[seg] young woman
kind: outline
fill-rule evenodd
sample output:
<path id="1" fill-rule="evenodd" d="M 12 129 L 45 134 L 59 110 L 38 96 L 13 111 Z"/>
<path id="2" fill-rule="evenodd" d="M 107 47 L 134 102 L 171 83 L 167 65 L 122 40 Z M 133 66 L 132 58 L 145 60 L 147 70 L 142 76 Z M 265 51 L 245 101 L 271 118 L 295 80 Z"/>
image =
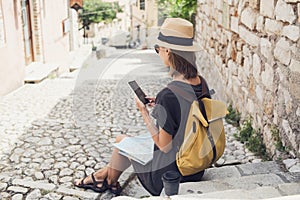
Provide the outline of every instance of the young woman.
<path id="1" fill-rule="evenodd" d="M 141 114 L 154 142 L 154 153 L 153 160 L 144 166 L 119 154 L 117 149 L 114 150 L 110 162 L 108 166 L 84 178 L 74 182 L 75 186 L 79 187 L 92 189 L 97 192 L 103 192 L 108 189 L 115 194 L 120 194 L 121 190 L 118 180 L 122 172 L 132 164 L 135 172 L 144 188 L 153 195 L 160 195 L 163 185 L 161 178 L 165 171 L 174 170 L 179 172 L 176 163 L 176 154 L 182 144 L 186 122 L 190 107 L 190 103 L 181 97 L 172 92 L 168 87 L 163 88 L 155 98 L 149 98 L 150 102 L 149 106 L 154 106 L 152 114 L 150 114 L 146 106 L 136 97 L 136 105 Z M 201 91 L 205 87 L 205 91 L 209 91 L 205 81 L 198 73 L 195 63 L 195 52 L 200 50 L 199 46 L 193 42 L 193 36 L 194 32 L 192 24 L 186 20 L 179 18 L 167 18 L 161 27 L 155 50 L 159 55 L 164 65 L 170 68 L 170 74 L 173 79 L 172 84 L 199 98 L 204 96 L 210 97 L 208 93 Z M 202 171 L 198 173 L 188 176 L 181 176 L 181 182 L 194 181 L 200 181 L 204 172 Z M 121 135 L 116 138 L 116 142 L 120 142 L 126 135 Z"/>

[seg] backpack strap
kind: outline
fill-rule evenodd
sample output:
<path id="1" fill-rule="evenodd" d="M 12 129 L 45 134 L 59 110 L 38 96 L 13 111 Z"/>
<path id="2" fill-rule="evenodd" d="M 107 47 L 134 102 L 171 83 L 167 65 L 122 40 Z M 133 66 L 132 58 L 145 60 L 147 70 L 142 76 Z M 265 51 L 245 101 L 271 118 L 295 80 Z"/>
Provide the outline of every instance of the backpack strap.
<path id="1" fill-rule="evenodd" d="M 202 94 L 199 98 L 198 96 L 198 100 L 201 100 L 203 98 L 208 98 L 210 99 L 212 94 L 216 93 L 215 92 L 212 88 L 212 90 L 208 90 L 208 86 L 205 80 L 202 76 L 199 76 L 201 81 L 202 89 Z"/>
<path id="2" fill-rule="evenodd" d="M 213 89 L 209 91 L 207 89 L 207 84 L 205 80 L 202 76 L 199 76 L 201 81 L 202 91 L 202 92 L 201 96 L 197 97 L 194 95 L 189 94 L 189 93 L 173 84 L 172 83 L 172 82 L 167 85 L 168 88 L 175 93 L 179 95 L 183 98 L 187 100 L 187 101 L 192 103 L 194 100 L 198 99 L 198 101 L 205 97 L 207 98 L 211 98 L 211 94 L 214 94 L 214 90 Z"/>
<path id="3" fill-rule="evenodd" d="M 167 85 L 167 86 L 173 93 L 178 94 L 178 95 L 186 100 L 191 103 L 198 98 L 195 97 L 197 96 L 194 96 L 182 89 L 175 85 L 171 83 Z"/>
<path id="4" fill-rule="evenodd" d="M 205 80 L 202 76 L 199 76 L 201 81 L 201 83 L 202 91 L 200 96 L 196 97 L 197 96 L 190 93 L 189 93 L 181 88 L 172 83 L 172 82 L 167 85 L 167 86 L 173 93 L 177 94 L 184 99 L 191 103 L 196 100 L 198 100 L 200 109 L 201 112 L 206 121 L 208 122 L 208 120 L 203 102 L 200 100 L 203 98 L 211 98 L 210 93 L 207 88 L 208 88 L 207 84 Z M 214 92 L 213 89 L 212 92 Z"/>

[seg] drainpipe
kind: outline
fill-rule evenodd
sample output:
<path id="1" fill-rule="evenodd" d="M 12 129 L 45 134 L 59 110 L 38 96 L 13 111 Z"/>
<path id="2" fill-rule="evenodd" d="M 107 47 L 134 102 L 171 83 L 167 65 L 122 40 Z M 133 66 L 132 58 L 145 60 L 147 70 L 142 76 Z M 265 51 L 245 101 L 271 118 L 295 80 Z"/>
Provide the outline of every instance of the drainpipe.
<path id="1" fill-rule="evenodd" d="M 70 4 L 70 0 L 67 0 L 67 7 L 68 19 L 70 23 L 69 24 L 70 28 L 69 26 L 69 51 L 75 50 L 74 49 L 74 47 L 72 39 L 73 37 L 72 38 L 73 33 L 72 32 L 72 28 L 71 28 L 73 25 L 73 21 L 71 19 L 71 11 Z"/>
<path id="2" fill-rule="evenodd" d="M 34 54 L 34 61 L 45 62 L 44 42 L 43 32 L 42 19 L 42 12 L 45 12 L 44 1 L 46 0 L 41 1 L 35 0 L 29 0 L 31 4 L 30 9 L 31 12 L 33 17 L 31 20 L 32 24 L 35 25 L 36 28 L 32 29 L 33 31 L 33 38 L 34 48 L 33 46 Z M 36 47 L 38 46 L 39 48 Z"/>
<path id="3" fill-rule="evenodd" d="M 133 13 L 132 8 L 132 4 L 130 1 L 130 14 L 131 28 L 131 40 L 133 40 Z"/>

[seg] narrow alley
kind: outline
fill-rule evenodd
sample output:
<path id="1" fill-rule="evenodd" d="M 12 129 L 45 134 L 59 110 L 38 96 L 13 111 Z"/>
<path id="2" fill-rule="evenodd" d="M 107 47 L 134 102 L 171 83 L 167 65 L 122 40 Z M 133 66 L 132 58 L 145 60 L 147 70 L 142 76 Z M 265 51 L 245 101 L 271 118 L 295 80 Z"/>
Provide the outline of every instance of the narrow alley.
<path id="1" fill-rule="evenodd" d="M 48 79 L 38 84 L 28 84 L 1 99 L 0 103 L 1 119 L 0 145 L 4 148 L 0 149 L 0 199 L 64 199 L 112 199 L 110 192 L 99 194 L 89 190 L 85 191 L 74 187 L 72 183 L 74 179 L 83 177 L 106 165 L 109 161 L 115 136 L 119 134 L 137 135 L 145 132 L 146 130 L 141 117 L 135 106 L 133 93 L 126 82 L 135 79 L 149 96 L 153 96 L 170 81 L 167 69 L 163 67 L 158 57 L 153 50 L 117 50 L 114 54 L 106 58 L 99 59 L 92 53 L 80 69 L 63 75 L 57 78 Z M 227 147 L 224 155 L 219 161 L 220 165 L 228 165 L 254 162 L 258 164 L 261 160 L 252 153 L 245 149 L 243 145 L 234 139 L 233 135 L 236 131 L 234 127 L 226 124 L 227 138 Z M 120 182 L 124 189 L 121 195 L 129 196 L 138 198 L 150 195 L 143 189 L 130 169 L 122 175 Z"/>

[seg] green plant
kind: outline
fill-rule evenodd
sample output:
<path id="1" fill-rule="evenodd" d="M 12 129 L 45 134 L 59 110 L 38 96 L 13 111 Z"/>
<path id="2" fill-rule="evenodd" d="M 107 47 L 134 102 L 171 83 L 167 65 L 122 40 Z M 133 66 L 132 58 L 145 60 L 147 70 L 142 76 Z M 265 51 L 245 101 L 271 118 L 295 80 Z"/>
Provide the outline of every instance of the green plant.
<path id="1" fill-rule="evenodd" d="M 263 143 L 263 139 L 261 133 L 253 128 L 251 124 L 251 120 L 246 120 L 242 125 L 240 128 L 239 134 L 235 134 L 237 135 L 237 139 L 244 143 L 249 150 L 255 153 L 260 156 L 263 160 L 268 160 L 270 159 L 267 153 L 265 144 Z"/>
<path id="2" fill-rule="evenodd" d="M 283 152 L 287 152 L 287 150 L 285 146 L 283 146 L 282 142 L 279 135 L 279 131 L 278 128 L 273 126 L 272 128 L 271 126 L 271 130 L 274 142 L 275 142 L 275 146 L 278 151 Z"/>
<path id="3" fill-rule="evenodd" d="M 87 27 L 92 23 L 107 22 L 111 22 L 114 18 L 115 20 L 116 16 L 117 12 L 121 12 L 123 10 L 119 7 L 118 3 L 115 3 L 103 2 L 99 0 L 85 0 L 84 2 L 82 11 L 79 14 L 79 18 L 80 20 L 83 24 L 83 26 Z"/>
<path id="4" fill-rule="evenodd" d="M 188 20 L 194 23 L 193 18 L 196 13 L 197 5 L 197 0 L 158 0 L 159 7 L 162 8 L 166 8 L 160 11 L 160 13 L 164 16 L 173 17 L 180 17 Z"/>
<path id="5" fill-rule="evenodd" d="M 267 153 L 265 143 L 264 145 L 262 137 L 260 133 L 261 132 L 255 131 L 253 133 L 246 144 L 246 145 L 250 151 L 257 153 L 258 155 L 262 157 L 263 160 L 268 160 L 270 159 Z"/>
<path id="6" fill-rule="evenodd" d="M 48 75 L 48 77 L 49 79 L 53 79 L 57 78 L 57 74 L 56 73 L 52 73 Z"/>
<path id="7" fill-rule="evenodd" d="M 43 190 L 45 189 L 41 190 L 41 193 L 43 196 L 46 195 L 52 191 L 47 190 Z"/>
<path id="8" fill-rule="evenodd" d="M 243 143 L 247 143 L 247 142 L 251 136 L 253 134 L 254 130 L 251 125 L 251 121 L 249 120 L 248 120 L 243 123 L 241 128 L 240 129 L 239 136 L 239 140 Z"/>
<path id="9" fill-rule="evenodd" d="M 236 110 L 233 109 L 232 105 L 229 105 L 228 110 L 229 113 L 226 115 L 225 120 L 228 123 L 233 125 L 234 126 L 238 127 L 241 119 L 241 113 L 240 113 Z"/>

